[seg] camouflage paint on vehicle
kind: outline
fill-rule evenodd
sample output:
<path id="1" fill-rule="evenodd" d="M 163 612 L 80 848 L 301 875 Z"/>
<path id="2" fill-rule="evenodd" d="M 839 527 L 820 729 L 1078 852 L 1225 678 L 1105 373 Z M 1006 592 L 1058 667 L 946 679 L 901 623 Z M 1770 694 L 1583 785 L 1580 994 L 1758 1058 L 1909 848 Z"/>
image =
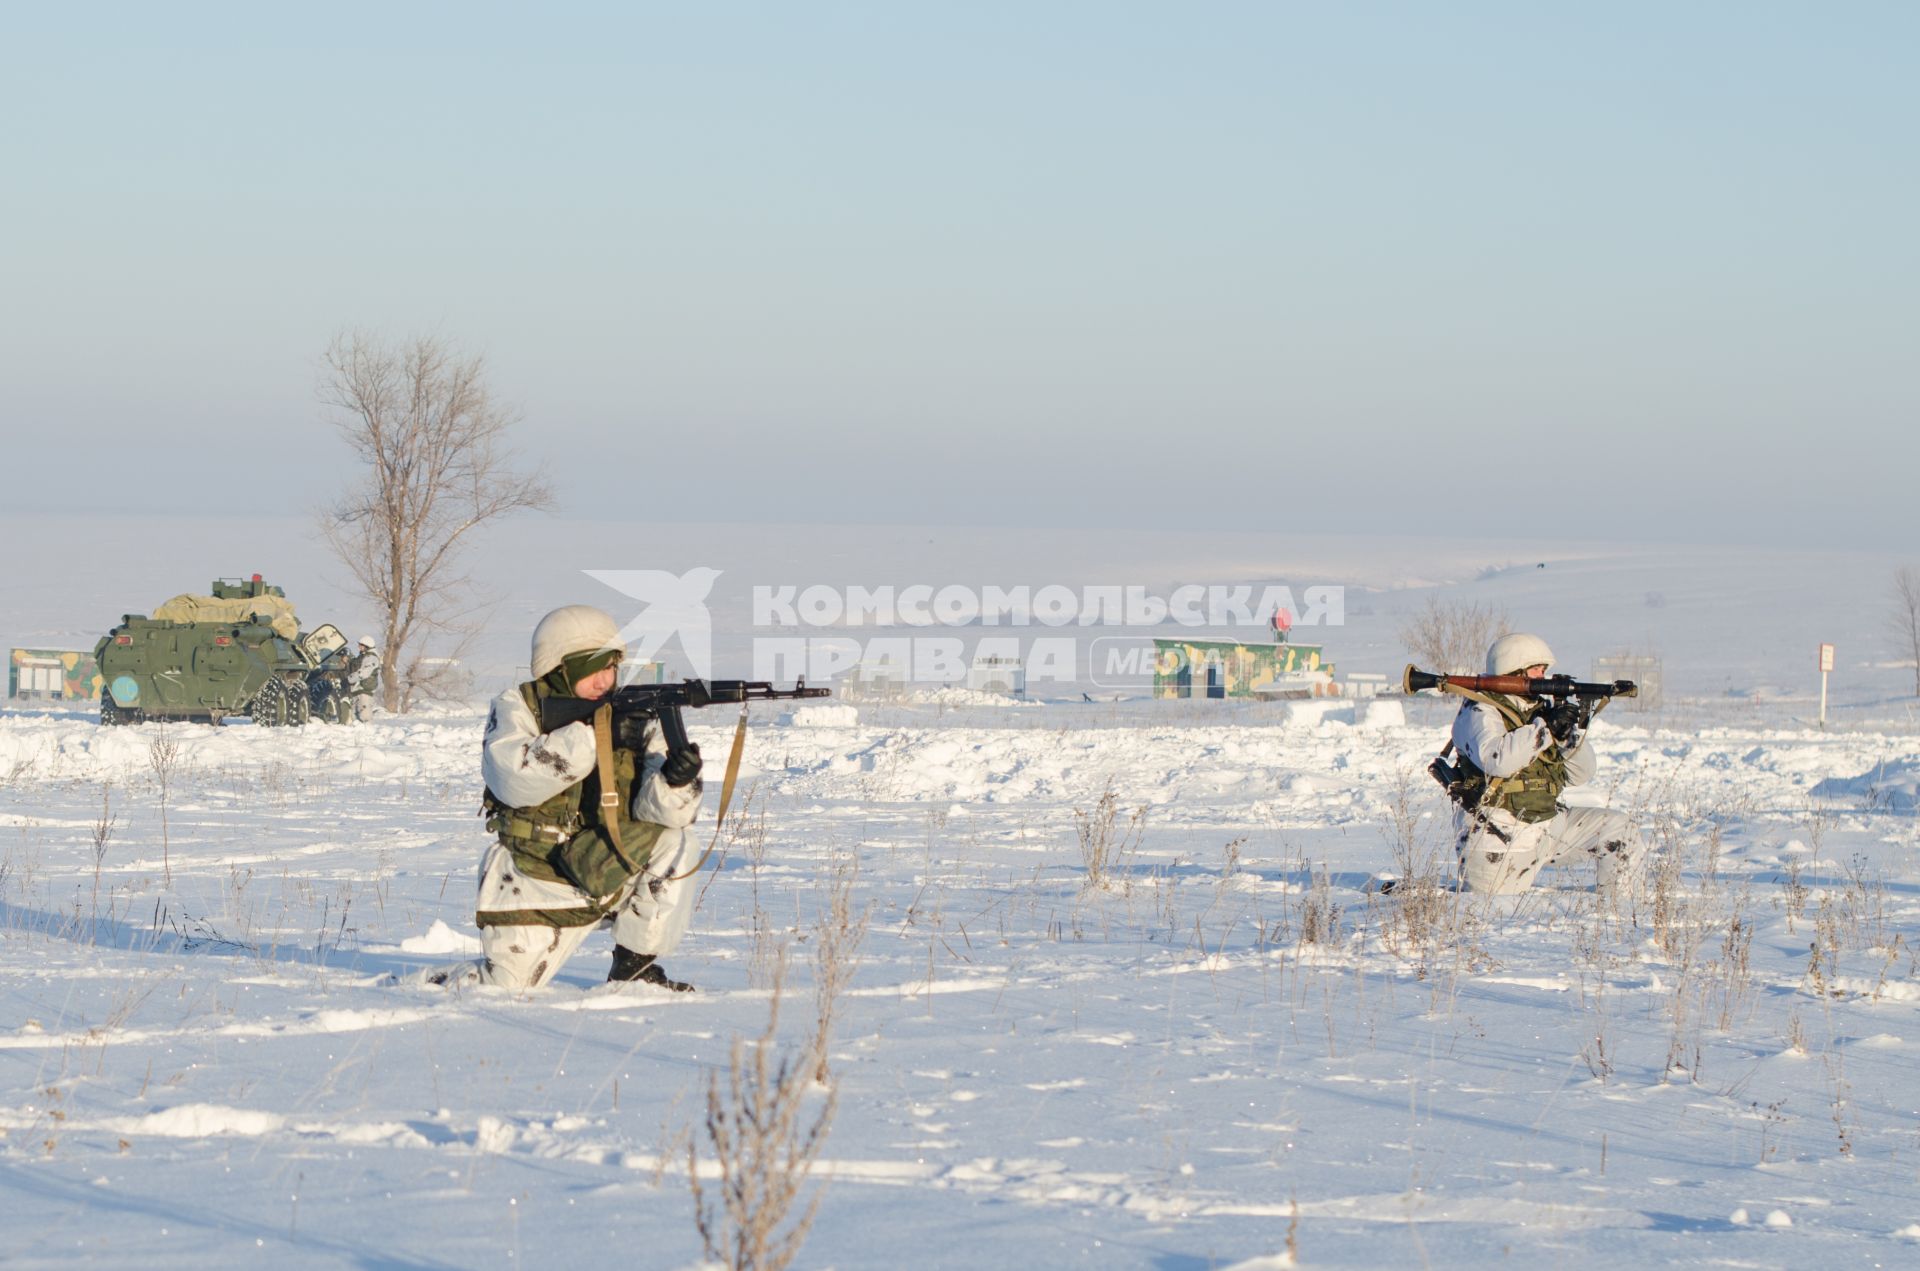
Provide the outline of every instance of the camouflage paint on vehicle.
<path id="1" fill-rule="evenodd" d="M 11 651 L 9 667 L 9 697 L 91 701 L 98 699 L 103 681 L 95 657 L 84 651 L 15 648 Z M 48 688 L 49 670 L 57 674 L 58 688 Z"/>
<path id="2" fill-rule="evenodd" d="M 102 684 L 101 719 L 110 725 L 160 717 L 218 722 L 225 716 L 251 714 L 259 724 L 306 724 L 346 641 L 330 623 L 301 635 L 291 607 L 279 590 L 256 577 L 248 581 L 215 580 L 211 597 L 177 597 L 162 609 L 179 617 L 128 615 L 94 649 Z"/>
<path id="3" fill-rule="evenodd" d="M 1285 643 L 1255 643 L 1174 638 L 1155 639 L 1154 698 L 1167 699 L 1197 697 L 1244 698 L 1292 693 L 1314 695 L 1330 680 L 1334 664 L 1322 660 L 1323 646 Z"/>

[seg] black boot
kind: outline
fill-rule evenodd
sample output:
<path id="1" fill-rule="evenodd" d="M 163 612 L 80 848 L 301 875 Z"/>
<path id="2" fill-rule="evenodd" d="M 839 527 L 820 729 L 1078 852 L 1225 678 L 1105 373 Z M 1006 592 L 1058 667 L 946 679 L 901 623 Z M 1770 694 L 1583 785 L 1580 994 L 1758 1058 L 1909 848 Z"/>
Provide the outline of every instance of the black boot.
<path id="1" fill-rule="evenodd" d="M 655 955 L 637 953 L 623 946 L 616 945 L 608 977 L 609 982 L 624 982 L 639 981 L 678 992 L 693 992 L 695 987 L 690 984 L 670 979 L 657 964 Z"/>

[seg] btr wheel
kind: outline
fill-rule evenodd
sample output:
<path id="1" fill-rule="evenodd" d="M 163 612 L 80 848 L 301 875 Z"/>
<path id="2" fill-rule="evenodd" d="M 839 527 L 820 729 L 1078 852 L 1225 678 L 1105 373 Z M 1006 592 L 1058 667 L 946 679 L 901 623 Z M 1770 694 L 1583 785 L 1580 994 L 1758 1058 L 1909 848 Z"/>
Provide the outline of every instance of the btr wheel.
<path id="1" fill-rule="evenodd" d="M 341 697 L 332 686 L 324 681 L 317 681 L 311 687 L 311 712 L 314 717 L 328 724 L 338 724 L 342 721 L 338 705 Z"/>
<path id="2" fill-rule="evenodd" d="M 270 678 L 257 693 L 250 706 L 249 712 L 256 724 L 265 727 L 279 727 L 288 723 L 288 700 L 283 682 L 276 676 Z"/>
<path id="3" fill-rule="evenodd" d="M 306 726 L 311 716 L 311 703 L 310 696 L 304 685 L 297 683 L 286 684 L 284 692 L 287 704 L 286 721 L 289 726 L 298 727 Z"/>

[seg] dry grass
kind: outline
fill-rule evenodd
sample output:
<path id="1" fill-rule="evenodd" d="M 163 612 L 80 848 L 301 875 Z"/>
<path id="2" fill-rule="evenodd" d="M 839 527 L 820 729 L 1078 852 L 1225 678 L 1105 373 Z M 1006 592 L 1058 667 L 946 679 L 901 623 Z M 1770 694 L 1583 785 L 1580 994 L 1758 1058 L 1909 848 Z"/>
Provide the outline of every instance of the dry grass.
<path id="1" fill-rule="evenodd" d="M 163 725 L 150 743 L 148 751 L 149 766 L 154 777 L 158 795 L 163 851 L 163 875 L 166 885 L 172 886 L 168 813 L 171 791 L 179 766 L 181 747 L 179 739 Z"/>
<path id="2" fill-rule="evenodd" d="M 851 852 L 838 855 L 829 870 L 827 906 L 814 926 L 815 993 L 814 1080 L 824 1085 L 830 1080 L 829 1049 L 839 1003 L 858 963 L 859 952 L 868 930 L 870 908 L 855 905 L 854 893 L 859 871 L 857 855 Z"/>
<path id="3" fill-rule="evenodd" d="M 689 1142 L 687 1160 L 697 1224 L 707 1255 L 734 1271 L 780 1271 L 791 1264 L 805 1242 L 821 1200 L 818 1190 L 803 1205 L 801 1195 L 825 1142 L 837 1104 L 837 1088 L 830 1084 L 822 1091 L 811 1078 L 821 1045 L 817 1038 L 797 1051 L 781 1051 L 777 1044 L 778 1019 L 787 964 L 784 953 L 777 963 L 766 1027 L 755 1040 L 734 1039 L 725 1081 L 717 1071 L 709 1075 L 705 1129 L 709 1157 L 719 1177 L 711 1189 L 701 1184 L 699 1143 Z"/>
<path id="4" fill-rule="evenodd" d="M 1131 867 L 1143 833 L 1143 823 L 1147 810 L 1144 806 L 1133 809 L 1122 826 L 1118 798 L 1110 780 L 1090 809 L 1077 808 L 1073 811 L 1080 853 L 1084 868 L 1084 887 L 1089 890 L 1104 890 L 1117 880 L 1125 892 L 1131 892 Z"/>
<path id="5" fill-rule="evenodd" d="M 1337 945 L 1342 937 L 1341 908 L 1335 903 L 1326 869 L 1323 867 L 1315 871 L 1311 885 L 1299 911 L 1299 944 L 1304 945 Z"/>
<path id="6" fill-rule="evenodd" d="M 112 783 L 108 781 L 101 784 L 101 807 L 98 814 L 88 827 L 91 844 L 93 871 L 93 901 L 96 909 L 103 865 L 118 819 L 111 806 Z"/>

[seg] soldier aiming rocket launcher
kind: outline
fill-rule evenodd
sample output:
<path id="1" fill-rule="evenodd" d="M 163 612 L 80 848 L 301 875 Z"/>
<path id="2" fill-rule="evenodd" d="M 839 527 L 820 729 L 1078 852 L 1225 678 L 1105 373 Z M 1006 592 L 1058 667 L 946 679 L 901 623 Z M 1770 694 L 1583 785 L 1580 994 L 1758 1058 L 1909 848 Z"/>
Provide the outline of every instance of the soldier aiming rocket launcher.
<path id="1" fill-rule="evenodd" d="M 1631 681 L 1581 682 L 1566 674 L 1533 678 L 1518 674 L 1492 675 L 1444 675 L 1421 671 L 1409 664 L 1403 674 L 1403 690 L 1409 695 L 1429 689 L 1484 701 L 1490 693 L 1550 703 L 1543 714 L 1556 740 L 1564 744 L 1589 727 L 1594 716 L 1615 697 L 1638 697 L 1638 685 Z M 1454 799 L 1473 810 L 1463 799 L 1463 773 L 1448 760 L 1453 748 L 1451 741 L 1429 766 L 1429 771 Z"/>
<path id="2" fill-rule="evenodd" d="M 614 743 L 623 748 L 640 750 L 648 721 L 657 721 L 669 750 L 681 750 L 689 745 L 681 710 L 728 704 L 767 700 L 790 700 L 829 697 L 830 689 L 808 687 L 801 678 L 792 689 L 779 688 L 769 682 L 691 679 L 675 684 L 637 684 L 617 688 L 601 700 L 551 696 L 542 700 L 540 726 L 547 733 L 572 722 L 590 722 L 600 706 L 611 705 Z"/>
<path id="3" fill-rule="evenodd" d="M 1637 697 L 1638 687 L 1633 681 L 1581 682 L 1568 675 L 1557 675 L 1532 678 L 1519 674 L 1495 675 L 1444 675 L 1424 672 L 1408 664 L 1403 675 L 1403 688 L 1408 695 L 1431 688 L 1466 696 L 1477 694 L 1496 694 L 1540 700 L 1573 701 L 1583 708 L 1582 728 L 1605 702 L 1615 697 Z"/>

